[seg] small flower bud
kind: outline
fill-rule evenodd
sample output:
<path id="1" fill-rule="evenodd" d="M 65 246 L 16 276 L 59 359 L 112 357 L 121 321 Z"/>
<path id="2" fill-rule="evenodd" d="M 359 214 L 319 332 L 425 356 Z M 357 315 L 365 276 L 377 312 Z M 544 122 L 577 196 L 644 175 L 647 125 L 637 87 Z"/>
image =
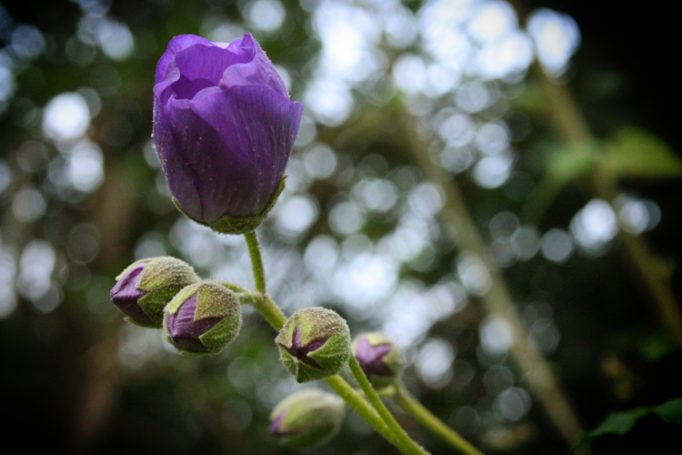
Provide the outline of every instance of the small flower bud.
<path id="1" fill-rule="evenodd" d="M 339 372 L 347 362 L 350 355 L 350 332 L 345 320 L 332 310 L 319 307 L 299 309 L 285 323 L 275 340 L 278 346 L 282 362 L 294 375 L 299 383 L 320 379 L 333 375 Z"/>
<path id="2" fill-rule="evenodd" d="M 133 263 L 116 278 L 117 282 L 110 292 L 110 299 L 115 306 L 127 316 L 127 320 L 139 325 L 149 327 L 161 327 L 163 318 L 163 309 L 176 293 L 186 286 L 199 281 L 198 277 L 191 266 L 185 262 L 172 257 L 155 257 L 140 260 Z"/>
<path id="3" fill-rule="evenodd" d="M 241 310 L 239 302 L 234 293 L 223 286 L 219 283 L 210 281 L 203 281 L 183 288 L 166 307 L 164 321 L 164 330 L 168 341 L 182 353 L 217 353 L 225 347 L 237 337 L 241 324 Z"/>
<path id="4" fill-rule="evenodd" d="M 299 449 L 317 447 L 331 440 L 340 430 L 345 412 L 344 401 L 335 395 L 314 389 L 297 392 L 291 395 L 279 403 L 272 412 L 270 416 L 271 424 L 268 431 L 277 439 L 279 443 L 287 447 Z"/>
<path id="5" fill-rule="evenodd" d="M 376 386 L 384 386 L 389 385 L 400 376 L 404 361 L 401 351 L 396 344 L 379 332 L 366 332 L 357 336 L 353 342 L 352 350 L 360 365 L 370 381 Z"/>

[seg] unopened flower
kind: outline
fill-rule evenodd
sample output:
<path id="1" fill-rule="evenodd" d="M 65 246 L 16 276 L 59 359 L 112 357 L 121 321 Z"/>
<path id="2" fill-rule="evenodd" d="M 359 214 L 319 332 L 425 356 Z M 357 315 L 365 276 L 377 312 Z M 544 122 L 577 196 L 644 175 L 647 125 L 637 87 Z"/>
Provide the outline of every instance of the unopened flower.
<path id="1" fill-rule="evenodd" d="M 234 293 L 217 282 L 203 281 L 186 287 L 179 292 L 167 306 L 164 319 L 164 330 L 168 341 L 180 351 L 184 353 L 215 353 L 220 351 L 237 337 L 241 324 L 241 310 L 239 302 Z"/>
<path id="2" fill-rule="evenodd" d="M 335 395 L 314 389 L 297 392 L 291 395 L 282 401 L 275 407 L 270 416 L 271 424 L 268 430 L 282 445 L 297 449 L 318 447 L 333 438 L 340 430 L 345 412 L 344 401 Z"/>
<path id="3" fill-rule="evenodd" d="M 334 311 L 319 307 L 311 307 L 298 310 L 286 321 L 275 340 L 280 352 L 280 357 L 283 363 L 291 372 L 299 383 L 319 379 L 333 375 L 339 372 L 347 362 L 350 355 L 350 332 L 346 321 Z"/>
<path id="4" fill-rule="evenodd" d="M 402 354 L 400 350 L 396 344 L 379 332 L 366 332 L 357 336 L 353 342 L 352 347 L 353 353 L 370 381 L 376 386 L 381 386 L 389 384 L 400 376 L 404 362 Z"/>
<path id="5" fill-rule="evenodd" d="M 126 315 L 128 320 L 139 325 L 150 327 L 161 327 L 163 318 L 163 309 L 176 293 L 186 286 L 199 281 L 198 277 L 191 266 L 185 262 L 172 257 L 155 257 L 140 260 L 130 265 L 116 278 L 117 282 L 110 292 L 110 299 L 115 306 Z"/>
<path id="6" fill-rule="evenodd" d="M 300 124 L 302 104 L 290 100 L 285 85 L 274 67 L 253 37 L 248 34 L 229 43 L 216 43 L 195 35 L 181 35 L 173 38 L 158 62 L 155 75 L 153 140 L 174 201 L 180 210 L 195 221 L 225 233 L 243 233 L 253 229 L 262 221 L 283 188 L 283 175 Z"/>

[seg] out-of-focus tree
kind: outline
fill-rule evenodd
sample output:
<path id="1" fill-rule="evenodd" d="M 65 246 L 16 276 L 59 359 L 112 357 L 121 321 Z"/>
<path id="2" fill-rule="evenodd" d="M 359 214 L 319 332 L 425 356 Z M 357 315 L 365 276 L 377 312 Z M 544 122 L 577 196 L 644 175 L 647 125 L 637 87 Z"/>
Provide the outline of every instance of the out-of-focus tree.
<path id="1" fill-rule="evenodd" d="M 653 8 L 556 2 L 450 1 L 179 1 L 82 0 L 70 2 L 2 2 L 0 10 L 0 355 L 8 438 L 30 432 L 20 443 L 27 451 L 49 445 L 63 451 L 109 451 L 279 453 L 275 441 L 265 436 L 270 409 L 297 385 L 279 363 L 269 327 L 247 309 L 241 335 L 223 354 L 199 359 L 179 357 L 155 331 L 125 325 L 107 298 L 115 276 L 134 259 L 167 254 L 189 260 L 202 275 L 251 285 L 246 249 L 239 237 L 219 236 L 181 217 L 172 204 L 151 143 L 151 92 L 154 64 L 172 35 L 195 32 L 216 41 L 229 41 L 251 30 L 283 75 L 292 96 L 306 105 L 285 193 L 262 229 L 266 265 L 273 295 L 288 312 L 308 305 L 329 305 L 347 318 L 354 332 L 380 329 L 407 352 L 406 384 L 432 411 L 484 450 L 514 453 L 567 452 L 564 436 L 597 426 L 612 411 L 657 405 L 680 394 L 679 349 L 675 346 L 680 279 L 675 262 L 679 252 L 680 138 L 676 122 L 680 91 L 671 63 L 675 42 L 668 16 Z M 654 412 L 642 416 L 626 437 L 598 437 L 592 445 L 597 452 L 649 447 L 652 441 L 672 441 L 673 425 L 660 421 Z M 354 415 L 346 420 L 341 435 L 319 453 L 386 453 L 391 449 Z M 536 371 L 549 371 L 565 409 L 557 411 L 537 388 Z M 448 451 L 399 411 L 399 421 L 434 454 Z M 527 364 L 517 350 L 530 346 L 537 351 Z M 558 423 L 568 411 L 577 425 Z"/>

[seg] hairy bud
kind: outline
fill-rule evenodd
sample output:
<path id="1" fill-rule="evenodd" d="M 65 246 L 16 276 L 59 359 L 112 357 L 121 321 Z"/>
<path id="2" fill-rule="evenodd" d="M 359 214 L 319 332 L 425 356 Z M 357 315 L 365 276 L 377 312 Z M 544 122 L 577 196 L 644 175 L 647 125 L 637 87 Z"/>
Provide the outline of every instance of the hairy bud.
<path id="1" fill-rule="evenodd" d="M 347 362 L 350 355 L 350 332 L 346 321 L 334 311 L 319 307 L 299 309 L 285 323 L 275 340 L 280 352 L 280 357 L 283 363 L 294 375 L 299 383 L 320 379 L 333 375 L 339 372 Z"/>
<path id="2" fill-rule="evenodd" d="M 279 403 L 272 412 L 270 416 L 271 424 L 268 431 L 283 445 L 287 447 L 300 449 L 317 447 L 331 440 L 340 430 L 345 413 L 344 401 L 335 395 L 314 389 L 294 393 Z"/>
<path id="3" fill-rule="evenodd" d="M 203 281 L 183 288 L 167 306 L 164 321 L 164 330 L 168 341 L 182 353 L 194 353 L 198 354 L 219 352 L 237 337 L 241 324 L 241 310 L 239 302 L 234 293 L 223 286 L 219 283 L 210 281 Z"/>
<path id="4" fill-rule="evenodd" d="M 397 379 L 400 375 L 403 367 L 404 361 L 401 351 L 396 344 L 379 332 L 366 332 L 357 336 L 353 342 L 352 347 L 353 353 L 370 381 L 376 386 L 384 386 L 388 385 Z"/>
<path id="5" fill-rule="evenodd" d="M 185 262 L 172 257 L 156 257 L 138 260 L 127 268 L 116 278 L 117 282 L 110 292 L 110 299 L 115 306 L 126 315 L 126 319 L 138 325 L 149 327 L 161 327 L 164 308 L 177 292 L 186 286 L 199 281 L 198 277 L 191 266 Z"/>

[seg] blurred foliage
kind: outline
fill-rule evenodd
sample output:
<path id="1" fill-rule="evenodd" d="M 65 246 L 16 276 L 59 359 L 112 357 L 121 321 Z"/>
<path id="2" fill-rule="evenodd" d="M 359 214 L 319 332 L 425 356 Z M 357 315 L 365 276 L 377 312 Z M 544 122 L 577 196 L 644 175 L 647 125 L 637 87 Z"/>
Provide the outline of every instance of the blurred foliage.
<path id="1" fill-rule="evenodd" d="M 655 309 L 621 257 L 619 230 L 646 237 L 667 262 L 679 301 L 679 205 L 680 185 L 679 84 L 669 66 L 676 51 L 673 29 L 651 23 L 668 20 L 652 7 L 619 5 L 617 22 L 611 6 L 584 2 L 528 1 L 526 9 L 556 8 L 573 16 L 580 32 L 580 47 L 563 72 L 598 141 L 595 152 L 573 150 L 559 137 L 551 121 L 553 109 L 531 63 L 534 47 L 504 2 L 247 0 L 233 1 L 123 0 L 0 2 L 0 346 L 6 442 L 17 440 L 25 452 L 49 447 L 55 452 L 240 453 L 284 453 L 266 433 L 271 407 L 297 386 L 279 362 L 269 327 L 247 308 L 242 335 L 224 353 L 208 358 L 182 358 L 163 343 L 159 332 L 126 325 L 107 298 L 115 276 L 136 258 L 170 253 L 193 263 L 201 274 L 250 286 L 247 252 L 240 238 L 215 235 L 183 219 L 172 205 L 151 144 L 151 90 L 155 63 L 172 34 L 197 33 L 225 42 L 250 29 L 287 78 L 293 98 L 303 100 L 307 110 L 290 165 L 287 191 L 261 230 L 267 272 L 273 296 L 289 313 L 302 306 L 327 305 L 346 316 L 354 333 L 381 328 L 407 351 L 406 386 L 439 416 L 488 453 L 567 453 L 570 449 L 525 387 L 526 371 L 517 371 L 510 360 L 508 328 L 485 313 L 477 298 L 486 291 L 485 273 L 450 237 L 438 217 L 444 202 L 442 189 L 426 181 L 410 150 L 408 138 L 425 138 L 430 159 L 456 181 L 528 327 L 555 370 L 584 427 L 594 428 L 615 410 L 647 407 L 681 395 L 680 355 L 662 329 Z M 645 417 L 622 438 L 603 436 L 592 441 L 595 453 L 630 451 L 676 442 L 675 426 Z M 347 417 L 341 436 L 316 454 L 384 454 L 393 450 L 354 416 Z M 593 197 L 586 174 L 598 161 L 625 185 L 614 204 Z M 398 411 L 405 428 L 434 453 L 448 453 L 447 448 Z M 633 32 L 646 26 L 670 35 Z M 405 112 L 418 121 L 406 126 L 401 119 Z M 505 59 L 504 50 L 513 49 L 516 60 Z"/>
<path id="2" fill-rule="evenodd" d="M 629 433 L 639 420 L 651 414 L 658 416 L 662 421 L 673 424 L 678 424 L 682 423 L 682 398 L 677 398 L 654 407 L 638 409 L 626 412 L 619 412 L 610 414 L 597 428 L 585 434 L 581 442 L 582 445 L 597 437 L 610 434 L 623 435 Z"/>

